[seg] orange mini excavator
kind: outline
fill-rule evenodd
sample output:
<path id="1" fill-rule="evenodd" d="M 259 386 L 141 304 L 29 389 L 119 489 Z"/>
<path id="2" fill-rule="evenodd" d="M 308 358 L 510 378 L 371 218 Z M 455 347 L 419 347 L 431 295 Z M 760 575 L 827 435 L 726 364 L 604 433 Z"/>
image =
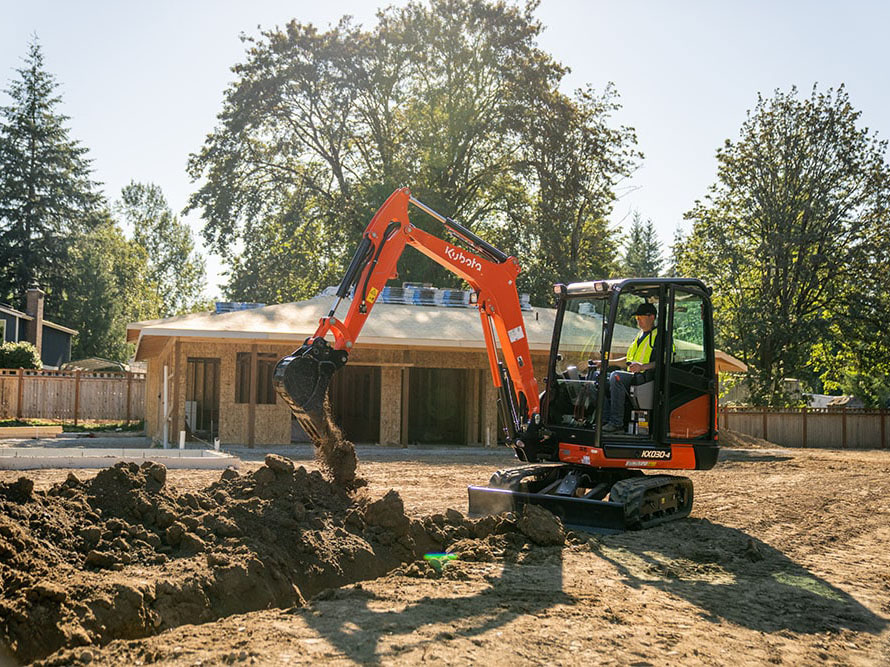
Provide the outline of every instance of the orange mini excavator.
<path id="1" fill-rule="evenodd" d="M 460 224 L 422 204 L 404 187 L 391 195 L 370 222 L 337 291 L 336 301 L 313 335 L 275 367 L 274 383 L 307 433 L 318 442 L 324 422 L 324 400 L 332 374 L 347 363 L 348 355 L 386 282 L 395 276 L 397 260 L 409 245 L 466 281 L 475 292 L 494 386 L 499 387 L 499 405 L 504 439 L 526 465 L 494 473 L 487 486 L 469 487 L 469 512 L 476 515 L 516 510 L 529 503 L 546 507 L 569 524 L 608 531 L 642 528 L 689 515 L 694 497 L 689 478 L 662 474 L 663 470 L 710 469 L 717 463 L 717 388 L 710 291 L 699 279 L 641 278 L 556 284 L 557 308 L 547 371 L 541 391 L 536 380 L 516 283 L 519 263 Z M 631 319 L 643 303 L 656 307 L 655 335 L 648 339 L 655 368 L 634 379 L 635 384 L 618 396 L 608 396 L 609 351 L 629 348 L 640 334 Z M 419 229 L 408 220 L 409 203 L 441 222 L 454 242 L 450 242 Z M 602 429 L 622 403 L 620 429 Z M 341 321 L 334 316 L 339 303 L 353 295 L 346 317 Z"/>

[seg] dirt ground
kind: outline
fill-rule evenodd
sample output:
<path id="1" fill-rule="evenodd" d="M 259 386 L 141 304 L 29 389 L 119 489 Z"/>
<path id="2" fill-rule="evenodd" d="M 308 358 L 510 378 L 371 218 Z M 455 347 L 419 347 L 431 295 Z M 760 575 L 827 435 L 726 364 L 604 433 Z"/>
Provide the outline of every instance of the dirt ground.
<path id="1" fill-rule="evenodd" d="M 788 450 L 737 437 L 714 470 L 692 472 L 696 501 L 691 518 L 643 531 L 597 537 L 568 531 L 541 537 L 538 529 L 554 529 L 545 516 L 472 521 L 446 508 L 466 511 L 466 485 L 484 483 L 493 470 L 513 464 L 510 456 L 482 450 L 411 451 L 359 448 L 359 473 L 369 485 L 349 496 L 321 479 L 308 459 L 292 463 L 276 457 L 245 462 L 238 474 L 120 467 L 106 472 L 46 470 L 24 473 L 0 473 L 0 635 L 13 652 L 6 660 L 50 664 L 253 664 L 324 663 L 559 664 L 889 664 L 890 654 L 890 451 Z M 459 556 L 437 569 L 421 558 L 425 552 L 445 550 Z"/>

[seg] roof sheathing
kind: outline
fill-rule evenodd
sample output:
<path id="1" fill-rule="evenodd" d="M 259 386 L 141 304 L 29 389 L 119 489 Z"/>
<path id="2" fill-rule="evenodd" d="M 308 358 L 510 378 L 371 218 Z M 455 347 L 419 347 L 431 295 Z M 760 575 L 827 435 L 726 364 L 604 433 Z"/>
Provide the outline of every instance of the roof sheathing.
<path id="1" fill-rule="evenodd" d="M 320 318 L 327 315 L 334 300 L 332 297 L 321 296 L 301 302 L 272 305 L 261 308 L 218 314 L 203 312 L 148 322 L 133 323 L 128 326 L 127 341 L 137 343 L 135 359 L 141 361 L 157 355 L 167 341 L 174 337 L 196 340 L 254 340 L 288 342 L 297 345 L 316 331 Z M 415 306 L 377 303 L 362 330 L 359 341 L 362 346 L 407 349 L 450 349 L 483 350 L 485 346 L 479 313 L 475 308 Z M 550 349 L 556 309 L 536 308 L 523 314 L 530 350 L 545 353 Z M 613 351 L 626 347 L 636 334 L 636 328 L 619 325 L 616 329 Z M 719 370 L 747 370 L 742 362 L 718 350 L 717 363 Z M 343 315 L 348 307 L 347 299 L 341 306 Z"/>
<path id="2" fill-rule="evenodd" d="M 327 315 L 334 300 L 330 297 L 316 297 L 310 300 L 221 314 L 197 313 L 155 322 L 132 323 L 128 327 L 128 342 L 137 342 L 137 359 L 146 358 L 140 349 L 150 338 L 169 337 L 200 339 L 228 339 L 300 342 L 316 331 L 320 318 Z M 386 304 L 379 303 L 374 306 L 374 314 L 363 326 L 360 338 L 362 345 L 407 348 L 484 349 L 485 344 L 478 311 L 474 308 L 457 308 Z M 525 316 L 526 331 L 531 349 L 537 351 L 549 351 L 555 309 L 536 309 Z M 345 314 L 348 303 L 340 306 Z"/>

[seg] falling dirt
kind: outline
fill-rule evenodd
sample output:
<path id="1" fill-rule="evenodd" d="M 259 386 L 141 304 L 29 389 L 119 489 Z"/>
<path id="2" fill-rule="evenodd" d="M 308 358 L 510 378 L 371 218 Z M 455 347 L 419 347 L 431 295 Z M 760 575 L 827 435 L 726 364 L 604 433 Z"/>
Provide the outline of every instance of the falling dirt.
<path id="1" fill-rule="evenodd" d="M 316 459 L 320 467 L 336 484 L 349 489 L 363 485 L 363 481 L 356 477 L 357 458 L 354 444 L 343 436 L 341 429 L 335 422 L 331 410 L 329 398 L 325 398 L 322 423 L 317 425 L 321 438 L 314 443 L 316 448 Z"/>
<path id="2" fill-rule="evenodd" d="M 45 664 L 373 664 L 588 663 L 621 664 L 887 664 L 890 660 L 890 510 L 890 452 L 781 450 L 773 446 L 729 450 L 714 470 L 692 472 L 697 499 L 691 518 L 644 531 L 598 537 L 574 532 L 544 510 L 470 520 L 453 507 L 466 507 L 466 486 L 509 464 L 487 452 L 360 450 L 366 487 L 350 492 L 311 469 L 277 455 L 246 465 L 246 472 L 168 471 L 156 464 L 122 465 L 103 471 L 0 473 L 0 637 L 18 661 Z"/>

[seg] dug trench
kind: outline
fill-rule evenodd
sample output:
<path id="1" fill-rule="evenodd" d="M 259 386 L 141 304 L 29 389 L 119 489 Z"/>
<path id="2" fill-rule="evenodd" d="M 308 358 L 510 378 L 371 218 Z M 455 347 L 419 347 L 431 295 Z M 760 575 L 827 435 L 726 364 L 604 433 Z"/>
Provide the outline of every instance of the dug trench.
<path id="1" fill-rule="evenodd" d="M 454 510 L 417 519 L 407 517 L 399 494 L 391 490 L 376 496 L 364 488 L 349 490 L 282 457 L 269 454 L 262 466 L 247 475 L 228 468 L 217 481 L 200 490 L 180 493 L 166 483 L 167 469 L 158 463 L 121 463 L 83 481 L 73 474 L 46 490 L 38 490 L 27 476 L 0 486 L 0 639 L 18 660 L 29 662 L 91 646 L 102 646 L 114 640 L 149 637 L 184 624 L 197 624 L 259 609 L 299 607 L 323 591 L 381 576 L 399 567 L 427 568 L 422 555 L 447 549 L 476 558 L 497 540 L 561 544 L 565 537 L 557 520 L 544 511 L 515 519 L 510 515 L 471 520 Z"/>

